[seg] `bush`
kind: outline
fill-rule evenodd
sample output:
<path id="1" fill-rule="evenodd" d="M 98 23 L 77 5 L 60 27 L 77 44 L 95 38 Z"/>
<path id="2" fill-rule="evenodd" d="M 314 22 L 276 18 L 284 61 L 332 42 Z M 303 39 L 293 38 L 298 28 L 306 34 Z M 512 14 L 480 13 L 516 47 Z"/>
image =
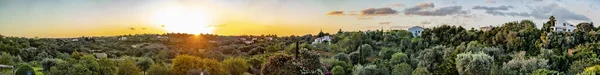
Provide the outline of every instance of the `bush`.
<path id="1" fill-rule="evenodd" d="M 176 74 L 172 72 L 170 68 L 166 67 L 165 65 L 159 64 L 154 64 L 151 66 L 150 67 L 147 72 L 149 72 L 146 74 L 151 75 L 172 75 Z"/>
<path id="2" fill-rule="evenodd" d="M 227 59 L 222 62 L 224 67 L 224 68 L 229 70 L 229 74 L 230 73 L 233 75 L 240 75 L 246 72 L 246 71 L 252 66 L 248 64 L 245 59 L 241 58 L 231 58 Z"/>
<path id="3" fill-rule="evenodd" d="M 261 70 L 261 74 L 264 75 L 291 75 L 300 74 L 300 68 L 293 64 L 294 60 L 295 59 L 291 56 L 284 54 L 276 54 L 278 55 L 269 56 L 271 57 L 267 58 L 267 61 L 263 66 Z"/>
<path id="4" fill-rule="evenodd" d="M 413 71 L 413 69 L 410 65 L 405 63 L 401 63 L 401 64 L 394 65 L 392 73 L 392 75 L 411 75 Z"/>
<path id="5" fill-rule="evenodd" d="M 359 60 L 361 59 L 360 53 L 357 51 L 351 53 L 350 52 L 349 57 L 352 61 L 351 62 L 352 64 L 356 64 L 363 61 Z"/>
<path id="6" fill-rule="evenodd" d="M 335 55 L 334 54 L 333 58 L 341 61 L 347 62 L 351 62 L 351 61 L 348 55 L 344 53 L 339 53 Z"/>
<path id="7" fill-rule="evenodd" d="M 32 75 L 36 75 L 36 72 L 35 71 L 30 65 L 26 64 L 19 64 L 15 73 L 17 75 L 27 75 L 31 74 Z"/>
<path id="8" fill-rule="evenodd" d="M 581 75 L 596 75 L 600 74 L 600 65 L 596 65 L 594 66 L 588 67 L 584 70 L 585 71 L 579 74 Z"/>
<path id="9" fill-rule="evenodd" d="M 332 69 L 331 73 L 332 71 L 332 75 L 346 75 L 345 69 L 341 66 L 336 66 Z"/>
<path id="10" fill-rule="evenodd" d="M 559 75 L 561 74 L 557 71 L 550 70 L 546 69 L 539 69 L 535 71 L 531 74 L 534 75 Z"/>
<path id="11" fill-rule="evenodd" d="M 366 65 L 364 66 L 360 65 L 356 65 L 353 71 L 353 75 L 374 75 L 379 74 L 376 72 L 380 72 L 379 71 L 376 65 Z"/>
<path id="12" fill-rule="evenodd" d="M 419 67 L 415 69 L 412 73 L 412 75 L 434 75 L 428 71 L 427 68 L 421 67 Z"/>

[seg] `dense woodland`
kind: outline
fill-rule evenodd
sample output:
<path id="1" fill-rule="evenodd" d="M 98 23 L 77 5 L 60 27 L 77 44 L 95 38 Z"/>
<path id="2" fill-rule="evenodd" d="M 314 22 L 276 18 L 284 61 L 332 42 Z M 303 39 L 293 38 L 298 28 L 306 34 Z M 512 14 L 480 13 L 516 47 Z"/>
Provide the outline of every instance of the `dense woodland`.
<path id="1" fill-rule="evenodd" d="M 557 22 L 552 18 L 539 30 L 532 21 L 526 20 L 505 23 L 486 31 L 479 30 L 474 28 L 466 29 L 460 26 L 444 25 L 425 29 L 420 37 L 413 37 L 411 33 L 405 30 L 344 31 L 340 29 L 337 33 L 325 33 L 321 32 L 315 35 L 291 36 L 279 37 L 275 35 L 249 36 L 223 36 L 207 34 L 198 35 L 173 33 L 165 34 L 145 34 L 97 37 L 59 38 L 31 38 L 0 36 L 0 64 L 15 66 L 16 74 L 20 75 L 30 71 L 36 74 L 59 75 L 195 75 L 205 74 L 214 75 L 435 75 L 554 75 L 558 74 L 575 75 L 589 75 L 600 74 L 600 30 L 591 23 L 579 23 L 575 32 L 554 32 L 549 28 Z M 314 39 L 329 36 L 333 40 L 319 43 L 313 43 Z M 3 68 L 0 73 L 11 73 L 11 69 Z"/>

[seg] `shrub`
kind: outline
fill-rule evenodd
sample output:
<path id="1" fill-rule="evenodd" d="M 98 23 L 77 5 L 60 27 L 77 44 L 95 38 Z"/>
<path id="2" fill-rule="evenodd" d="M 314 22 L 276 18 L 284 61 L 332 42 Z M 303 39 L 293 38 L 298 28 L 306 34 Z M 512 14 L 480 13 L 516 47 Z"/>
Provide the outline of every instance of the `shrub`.
<path id="1" fill-rule="evenodd" d="M 332 75 L 346 75 L 345 69 L 341 66 L 336 66 L 332 69 L 331 73 L 332 71 Z"/>
<path id="2" fill-rule="evenodd" d="M 415 69 L 412 73 L 412 75 L 434 75 L 428 71 L 427 68 L 421 67 L 419 67 Z"/>
<path id="3" fill-rule="evenodd" d="M 237 57 L 235 58 L 231 58 L 227 59 L 222 62 L 224 67 L 224 68 L 229 70 L 229 74 L 230 73 L 233 75 L 240 75 L 246 72 L 251 66 L 251 65 L 247 63 L 245 59 Z"/>
<path id="4" fill-rule="evenodd" d="M 334 54 L 333 58 L 338 60 L 346 62 L 350 62 L 351 61 L 348 54 L 343 53 L 339 53 L 335 55 Z"/>
<path id="5" fill-rule="evenodd" d="M 546 69 L 539 69 L 535 71 L 530 75 L 559 75 L 561 74 L 557 71 L 550 70 Z"/>
<path id="6" fill-rule="evenodd" d="M 26 64 L 19 64 L 15 73 L 17 75 L 26 75 L 31 74 L 32 75 L 36 75 L 36 73 L 32 67 L 30 65 Z"/>

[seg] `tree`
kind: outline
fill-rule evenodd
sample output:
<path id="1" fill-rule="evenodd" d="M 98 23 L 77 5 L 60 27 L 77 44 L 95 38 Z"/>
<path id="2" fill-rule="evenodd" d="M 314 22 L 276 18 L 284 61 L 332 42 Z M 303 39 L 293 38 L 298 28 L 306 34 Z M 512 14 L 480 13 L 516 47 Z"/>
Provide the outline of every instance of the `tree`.
<path id="1" fill-rule="evenodd" d="M 351 53 L 350 53 L 348 57 L 351 59 L 351 63 L 354 64 L 359 64 L 360 62 L 364 62 L 359 59 L 361 59 L 360 52 L 356 51 Z"/>
<path id="2" fill-rule="evenodd" d="M 346 75 L 345 69 L 341 66 L 336 66 L 334 67 L 333 68 L 331 72 L 332 72 L 332 75 Z"/>
<path id="3" fill-rule="evenodd" d="M 521 58 L 514 58 L 508 62 L 504 63 L 502 68 L 505 72 L 503 73 L 508 74 L 527 74 L 531 73 L 536 70 L 541 69 L 545 69 L 549 68 L 548 62 L 549 61 L 545 59 L 531 58 L 527 59 Z"/>
<path id="4" fill-rule="evenodd" d="M 101 58 L 97 61 L 100 66 L 98 67 L 98 71 L 99 75 L 116 75 L 118 72 L 119 71 L 117 66 L 114 61 L 111 60 L 107 58 Z"/>
<path id="5" fill-rule="evenodd" d="M 412 73 L 412 75 L 434 75 L 428 71 L 427 68 L 423 67 L 419 67 L 415 69 Z"/>
<path id="6" fill-rule="evenodd" d="M 162 64 L 152 64 L 152 66 L 147 70 L 149 71 L 147 71 L 149 75 L 172 75 L 176 74 L 172 72 L 171 69 Z"/>
<path id="7" fill-rule="evenodd" d="M 47 58 L 40 62 L 41 66 L 42 64 L 43 70 L 44 71 L 49 71 L 51 67 L 55 66 L 60 62 L 65 62 L 63 60 L 59 59 L 51 59 Z"/>
<path id="8" fill-rule="evenodd" d="M 242 58 L 236 57 L 232 58 L 230 58 L 223 61 L 223 64 L 224 68 L 229 70 L 229 74 L 230 73 L 233 75 L 241 75 L 245 73 L 251 66 L 247 63 L 247 61 Z"/>
<path id="9" fill-rule="evenodd" d="M 409 59 L 410 60 L 407 55 L 401 52 L 396 52 L 398 53 L 394 53 L 391 57 L 390 62 L 393 64 L 408 63 Z"/>
<path id="10" fill-rule="evenodd" d="M 117 74 L 120 75 L 141 75 L 141 71 L 137 65 L 136 66 L 136 62 L 132 59 L 126 59 L 119 61 L 120 62 L 116 65 L 118 65 L 118 70 L 119 70 Z"/>
<path id="11" fill-rule="evenodd" d="M 154 64 L 154 61 L 152 59 L 148 58 L 141 58 L 140 60 L 136 62 L 137 66 L 142 70 L 144 75 L 145 75 L 147 70 L 149 69 L 152 64 Z"/>
<path id="12" fill-rule="evenodd" d="M 446 49 L 453 49 L 451 48 L 447 48 L 444 46 L 434 46 L 436 47 L 429 48 L 424 50 L 420 52 L 418 57 L 417 57 L 419 60 L 418 67 L 424 67 L 431 71 L 434 71 L 431 73 L 435 73 L 438 71 L 436 71 L 441 62 L 443 62 L 443 55 L 442 51 L 444 51 Z"/>
<path id="13" fill-rule="evenodd" d="M 356 65 L 353 71 L 353 75 L 390 75 L 388 74 L 382 73 L 382 71 L 380 71 L 376 65 L 366 65 L 364 66 L 360 65 Z"/>
<path id="14" fill-rule="evenodd" d="M 473 75 L 486 74 L 490 74 L 493 63 L 494 62 L 492 57 L 488 55 L 481 52 L 474 54 L 470 53 L 464 53 L 457 55 L 456 59 L 456 67 L 459 74 L 464 75 Z"/>
<path id="15" fill-rule="evenodd" d="M 595 65 L 600 64 L 600 59 L 596 58 L 586 58 L 588 59 L 583 59 L 572 62 L 571 65 L 570 65 L 567 73 L 570 74 L 574 74 L 572 75 L 583 72 L 584 71 L 586 67 L 594 66 Z"/>
<path id="16" fill-rule="evenodd" d="M 0 55 L 0 64 L 9 65 L 14 65 L 15 62 L 13 60 L 14 57 L 9 54 L 5 52 L 2 52 Z"/>
<path id="17" fill-rule="evenodd" d="M 347 62 L 351 62 L 353 60 L 350 60 L 349 56 L 347 54 L 343 53 L 339 53 L 335 55 L 334 54 L 333 58 L 341 61 Z"/>
<path id="18" fill-rule="evenodd" d="M 373 48 L 369 45 L 367 44 L 363 44 L 365 45 L 361 45 L 358 50 L 360 53 L 359 52 L 360 56 L 359 60 L 361 61 L 365 61 L 367 57 L 370 57 L 368 56 L 372 55 Z"/>
<path id="19" fill-rule="evenodd" d="M 220 75 L 225 75 L 226 71 L 226 70 L 222 68 L 222 64 L 220 63 L 216 60 L 211 59 L 203 58 L 187 55 L 179 55 L 173 60 L 173 64 L 172 67 L 174 72 L 179 75 L 184 75 L 190 73 L 194 73 L 195 70 L 203 71 L 207 71 L 209 73 L 205 73 L 203 74 Z"/>
<path id="20" fill-rule="evenodd" d="M 294 60 L 295 59 L 291 56 L 284 54 L 277 54 L 272 56 L 271 55 L 268 59 L 267 57 L 267 63 L 264 64 L 261 70 L 261 74 L 266 75 L 289 75 L 300 74 L 300 68 L 293 64 Z"/>
<path id="21" fill-rule="evenodd" d="M 401 63 L 401 64 L 394 65 L 392 73 L 392 75 L 411 75 L 413 70 L 413 69 L 409 64 L 405 63 Z"/>

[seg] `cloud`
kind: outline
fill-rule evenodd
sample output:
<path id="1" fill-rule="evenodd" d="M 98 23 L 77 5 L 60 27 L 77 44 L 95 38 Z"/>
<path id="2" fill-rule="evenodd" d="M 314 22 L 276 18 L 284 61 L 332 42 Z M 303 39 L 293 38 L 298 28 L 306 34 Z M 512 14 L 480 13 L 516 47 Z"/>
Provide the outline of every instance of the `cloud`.
<path id="1" fill-rule="evenodd" d="M 127 29 L 133 30 L 137 30 L 135 28 L 131 27 Z"/>
<path id="2" fill-rule="evenodd" d="M 514 12 L 500 12 L 502 11 L 506 11 L 515 7 L 510 6 L 506 6 L 502 5 L 504 6 L 493 7 L 483 6 L 475 6 L 471 9 L 480 10 L 485 10 L 486 12 L 486 13 L 496 16 L 514 16 L 529 17 L 530 15 L 529 13 L 521 12 L 522 13 Z"/>
<path id="3" fill-rule="evenodd" d="M 401 28 L 408 28 L 412 26 L 392 26 L 389 28 L 398 28 L 396 29 Z"/>
<path id="4" fill-rule="evenodd" d="M 492 4 L 496 3 L 497 2 L 493 0 L 489 0 L 486 2 Z"/>
<path id="5" fill-rule="evenodd" d="M 388 25 L 392 23 L 388 21 L 384 22 L 381 22 L 378 24 L 383 25 Z"/>
<path id="6" fill-rule="evenodd" d="M 549 5 L 548 5 L 540 7 L 535 7 L 529 8 L 533 10 L 532 11 L 530 15 L 536 18 L 537 19 L 547 19 L 551 16 L 555 16 L 558 21 L 561 22 L 561 21 L 564 22 L 572 20 L 586 21 L 590 21 L 591 20 L 587 17 L 586 16 L 574 13 L 563 7 L 561 7 L 557 4 L 551 4 Z"/>
<path id="7" fill-rule="evenodd" d="M 494 7 L 480 6 L 476 6 L 472 8 L 474 9 L 478 9 L 489 10 L 493 11 L 498 10 L 507 10 L 514 7 L 510 6 L 506 6 L 502 5 L 504 6 Z"/>
<path id="8" fill-rule="evenodd" d="M 374 19 L 371 17 L 359 17 L 356 19 L 361 20 Z"/>
<path id="9" fill-rule="evenodd" d="M 422 3 L 410 8 L 405 9 L 404 12 L 405 15 L 412 15 L 429 16 L 444 16 L 448 15 L 463 14 L 467 14 L 468 12 L 461 10 L 462 8 L 462 6 L 454 6 L 444 7 L 437 9 L 432 9 L 436 6 L 432 3 Z"/>
<path id="10" fill-rule="evenodd" d="M 395 7 L 403 7 L 405 5 L 401 4 L 392 4 L 388 6 Z"/>
<path id="11" fill-rule="evenodd" d="M 430 24 L 432 23 L 428 21 L 424 21 L 419 24 Z"/>
<path id="12" fill-rule="evenodd" d="M 344 11 L 332 11 L 326 14 L 327 15 L 344 15 Z"/>
<path id="13" fill-rule="evenodd" d="M 371 8 L 360 11 L 360 15 L 365 16 L 381 16 L 390 15 L 394 15 L 398 13 L 397 11 L 388 7 L 383 7 L 385 8 Z"/>
<path id="14" fill-rule="evenodd" d="M 503 11 L 507 11 L 514 7 L 510 6 L 503 6 L 495 7 L 477 6 L 473 7 L 473 9 L 478 10 L 486 10 L 486 13 L 489 14 L 496 16 L 512 16 L 529 17 L 533 17 L 536 19 L 547 19 L 551 16 L 555 16 L 558 21 L 560 22 L 564 22 L 573 20 L 584 21 L 590 21 L 590 19 L 586 16 L 575 13 L 555 3 L 543 6 L 530 7 L 528 8 L 532 11 L 530 12 L 501 12 Z"/>

